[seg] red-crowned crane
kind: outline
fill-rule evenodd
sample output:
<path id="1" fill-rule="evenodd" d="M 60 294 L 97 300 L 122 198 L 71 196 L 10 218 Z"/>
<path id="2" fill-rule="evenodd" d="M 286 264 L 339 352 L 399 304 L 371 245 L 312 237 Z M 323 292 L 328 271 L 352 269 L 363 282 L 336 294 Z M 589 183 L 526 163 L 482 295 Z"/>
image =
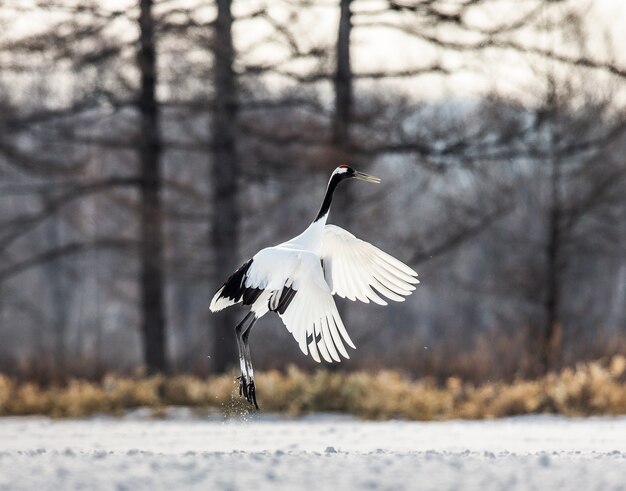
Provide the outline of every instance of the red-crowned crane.
<path id="1" fill-rule="evenodd" d="M 411 268 L 372 245 L 359 239 L 340 227 L 326 224 L 334 191 L 340 182 L 352 178 L 379 184 L 381 179 L 356 171 L 347 165 L 339 165 L 331 175 L 323 201 L 315 219 L 304 232 L 289 241 L 261 250 L 231 275 L 215 294 L 210 304 L 210 310 L 215 312 L 239 303 L 250 307 L 250 311 L 235 328 L 241 369 L 240 394 L 258 409 L 255 384 L 249 346 L 249 336 L 254 323 L 267 312 L 276 312 L 297 341 L 301 350 L 305 355 L 309 353 L 315 361 L 340 362 L 340 356 L 350 358 L 344 344 L 355 348 L 336 308 L 333 295 L 369 303 L 370 300 L 380 305 L 388 304 L 382 297 L 399 302 L 415 290 L 417 273 Z"/>

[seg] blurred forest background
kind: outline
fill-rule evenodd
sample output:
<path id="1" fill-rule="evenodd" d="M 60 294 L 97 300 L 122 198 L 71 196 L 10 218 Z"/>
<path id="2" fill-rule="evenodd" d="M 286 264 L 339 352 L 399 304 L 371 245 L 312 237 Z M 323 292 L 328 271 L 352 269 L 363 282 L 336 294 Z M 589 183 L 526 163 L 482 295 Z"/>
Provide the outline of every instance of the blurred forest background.
<path id="1" fill-rule="evenodd" d="M 621 1 L 473 0 L 113 0 L 0 0 L 0 373 L 58 381 L 70 375 L 98 377 L 107 372 L 222 373 L 237 361 L 233 327 L 245 313 L 234 309 L 212 316 L 207 309 L 212 294 L 236 267 L 260 248 L 296 236 L 313 219 L 331 169 L 342 162 L 383 178 L 379 187 L 353 182 L 341 188 L 330 219 L 403 260 L 419 272 L 421 285 L 405 303 L 383 308 L 338 300 L 340 311 L 359 350 L 340 369 L 397 368 L 413 376 L 458 377 L 476 381 L 536 375 L 580 361 L 626 353 L 626 105 L 625 6 Z M 276 316 L 266 316 L 253 332 L 253 355 L 256 368 L 313 367 Z"/>

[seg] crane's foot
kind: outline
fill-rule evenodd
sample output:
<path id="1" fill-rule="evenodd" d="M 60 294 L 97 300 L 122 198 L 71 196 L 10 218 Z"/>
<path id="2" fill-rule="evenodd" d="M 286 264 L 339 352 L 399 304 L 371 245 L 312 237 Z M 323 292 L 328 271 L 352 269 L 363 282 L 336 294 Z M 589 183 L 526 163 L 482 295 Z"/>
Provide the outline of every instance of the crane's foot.
<path id="1" fill-rule="evenodd" d="M 254 379 L 252 379 L 248 383 L 246 375 L 242 373 L 242 375 L 236 378 L 239 380 L 239 395 L 244 397 L 252 406 L 253 404 L 258 411 L 259 408 L 256 397 L 256 389 Z"/>
<path id="2" fill-rule="evenodd" d="M 247 380 L 245 374 L 242 373 L 242 375 L 236 378 L 239 380 L 239 395 L 244 397 L 249 401 L 248 385 Z"/>
<path id="3" fill-rule="evenodd" d="M 258 411 L 259 407 L 257 403 L 256 394 L 256 390 L 254 380 L 255 379 L 251 379 L 249 385 L 248 383 L 247 392 L 248 394 L 247 399 L 250 404 L 254 405 Z"/>

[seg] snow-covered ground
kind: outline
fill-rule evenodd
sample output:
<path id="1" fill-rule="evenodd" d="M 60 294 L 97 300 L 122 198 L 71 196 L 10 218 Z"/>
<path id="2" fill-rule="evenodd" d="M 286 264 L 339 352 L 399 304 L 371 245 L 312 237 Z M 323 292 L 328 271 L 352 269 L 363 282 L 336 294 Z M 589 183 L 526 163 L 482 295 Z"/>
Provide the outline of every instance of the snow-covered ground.
<path id="1" fill-rule="evenodd" d="M 0 490 L 69 490 L 73 489 L 158 490 L 244 490 L 248 491 L 313 489 L 317 490 L 490 489 L 535 489 L 626 490 L 626 418 L 596 419 L 569 419 L 554 417 L 529 417 L 477 422 L 366 422 L 326 416 L 290 421 L 269 417 L 225 421 L 189 419 L 181 420 L 101 419 L 73 421 L 10 418 L 0 419 Z"/>

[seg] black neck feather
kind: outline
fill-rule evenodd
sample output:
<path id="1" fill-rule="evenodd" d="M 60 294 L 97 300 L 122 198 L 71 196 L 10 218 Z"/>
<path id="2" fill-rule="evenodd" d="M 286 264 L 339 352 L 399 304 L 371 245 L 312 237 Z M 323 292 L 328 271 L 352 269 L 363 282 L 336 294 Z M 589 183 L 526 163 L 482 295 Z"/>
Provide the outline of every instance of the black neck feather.
<path id="1" fill-rule="evenodd" d="M 333 194 L 338 184 L 347 176 L 343 174 L 334 174 L 331 178 L 328 184 L 326 192 L 322 203 L 318 213 L 314 221 L 315 222 L 320 219 L 328 213 L 331 205 L 332 199 Z"/>

